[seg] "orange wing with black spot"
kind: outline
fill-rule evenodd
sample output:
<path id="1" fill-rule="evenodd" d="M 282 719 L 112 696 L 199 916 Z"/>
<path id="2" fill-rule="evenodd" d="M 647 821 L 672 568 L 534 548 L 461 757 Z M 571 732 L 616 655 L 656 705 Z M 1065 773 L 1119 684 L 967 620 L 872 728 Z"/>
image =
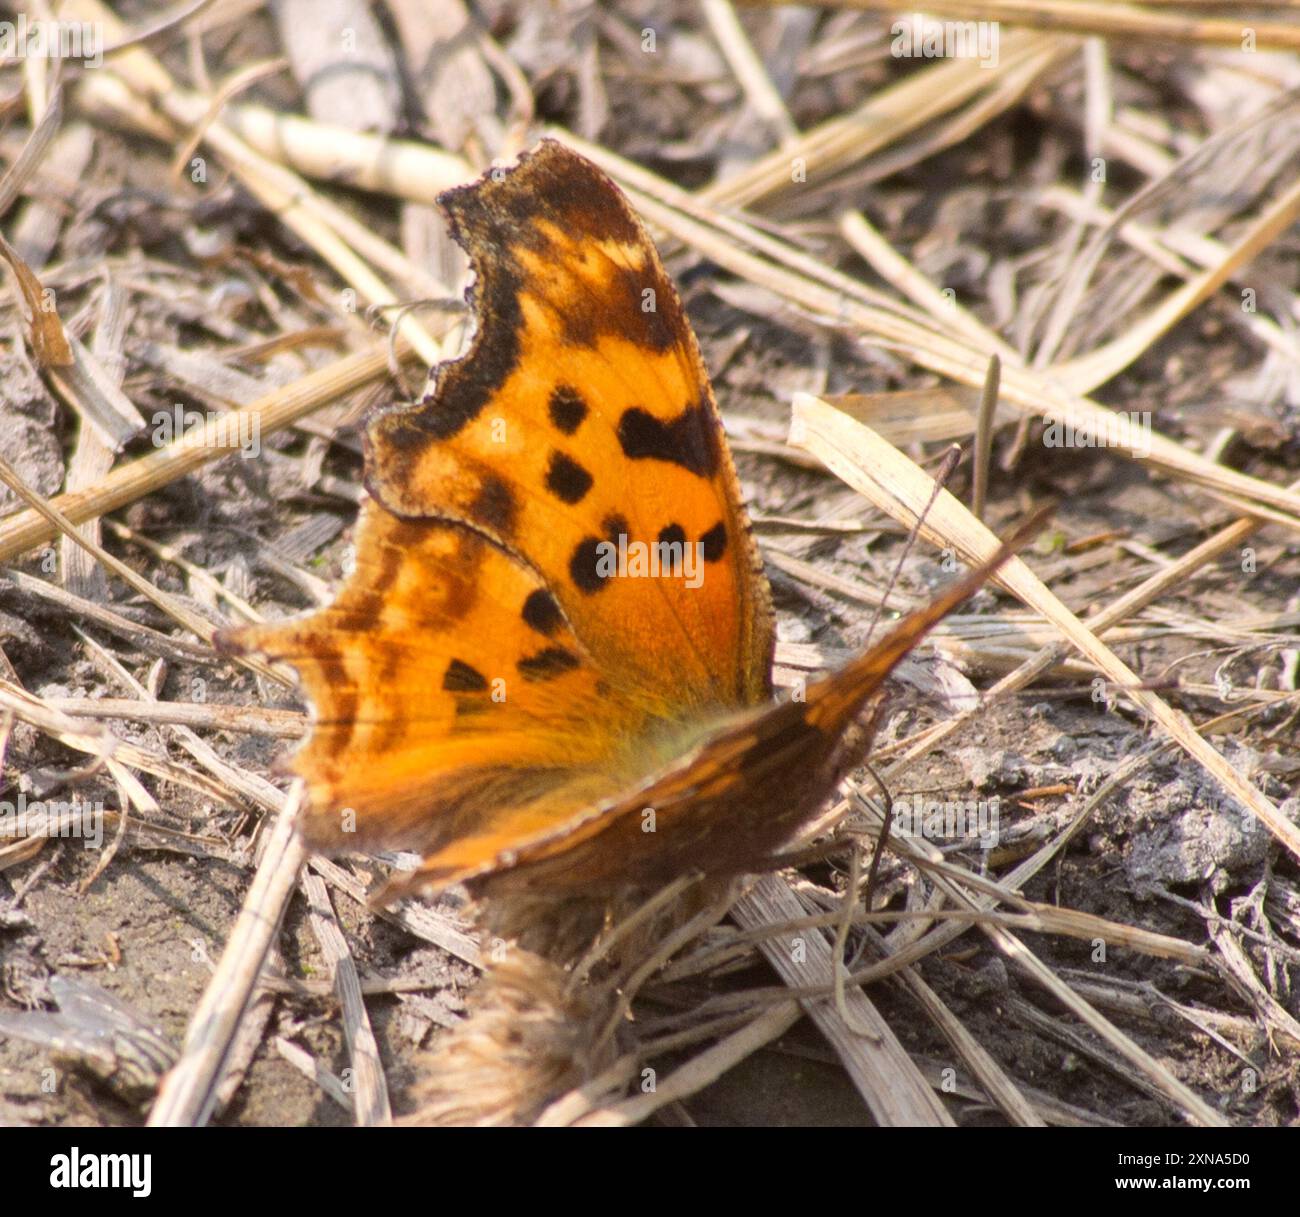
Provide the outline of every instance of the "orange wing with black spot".
<path id="1" fill-rule="evenodd" d="M 434 393 L 416 407 L 382 414 L 369 428 L 368 489 L 388 510 L 405 519 L 449 519 L 466 524 L 534 567 L 609 682 L 658 699 L 669 717 L 753 704 L 767 697 L 773 635 L 767 589 L 749 533 L 714 399 L 693 333 L 649 237 L 621 193 L 597 167 L 558 143 L 546 141 L 514 167 L 442 196 L 455 236 L 469 252 L 476 279 L 472 295 L 480 323 L 468 356 L 439 368 Z M 698 563 L 697 578 L 620 577 L 601 565 L 602 553 L 687 555 Z"/>
<path id="2" fill-rule="evenodd" d="M 1020 530 L 988 563 L 948 585 L 927 605 L 906 616 L 887 636 L 839 670 L 809 685 L 803 697 L 738 712 L 658 771 L 614 797 L 595 803 L 559 828 L 512 840 L 502 853 L 490 854 L 482 837 L 456 838 L 428 855 L 417 872 L 394 879 L 389 895 L 412 889 L 435 889 L 454 882 L 482 882 L 493 895 L 524 890 L 534 893 L 591 893 L 616 890 L 627 883 L 649 886 L 694 870 L 714 874 L 760 870 L 791 840 L 868 751 L 885 698 L 885 680 L 900 660 L 945 616 L 979 588 L 1040 526 L 1036 519 Z"/>
<path id="3" fill-rule="evenodd" d="M 309 785 L 308 839 L 319 847 L 454 849 L 461 861 L 501 866 L 522 842 L 546 839 L 644 781 L 702 739 L 717 723 L 768 698 L 773 631 L 767 586 L 754 548 L 710 387 L 682 307 L 643 228 L 610 180 L 583 158 L 548 140 L 517 165 L 443 196 L 454 234 L 471 256 L 478 327 L 466 356 L 437 368 L 433 392 L 417 406 L 383 412 L 367 429 L 366 479 L 371 498 L 361 510 L 355 570 L 331 607 L 302 619 L 226 632 L 219 641 L 231 651 L 257 651 L 295 665 L 316 715 L 312 735 L 291 764 Z M 658 561 L 657 573 L 631 569 L 637 561 Z"/>
<path id="4" fill-rule="evenodd" d="M 772 613 L 715 407 L 692 333 L 646 234 L 613 184 L 589 163 L 555 143 L 545 143 L 517 166 L 445 196 L 445 205 L 475 268 L 478 330 L 467 355 L 438 369 L 434 393 L 417 406 L 380 414 L 367 433 L 367 499 L 358 526 L 356 569 L 330 608 L 298 620 L 232 631 L 219 638 L 231 650 L 255 650 L 295 665 L 316 712 L 312 736 L 293 760 L 311 795 L 306 835 L 317 847 L 418 848 L 424 865 L 401 886 L 433 887 L 464 880 L 564 893 L 653 882 L 687 870 L 740 870 L 758 866 L 793 835 L 869 745 L 887 674 L 903 655 L 1012 551 L 953 586 L 840 671 L 809 686 L 805 700 L 769 704 Z M 674 553 L 683 561 L 637 572 L 623 561 L 635 552 Z"/>

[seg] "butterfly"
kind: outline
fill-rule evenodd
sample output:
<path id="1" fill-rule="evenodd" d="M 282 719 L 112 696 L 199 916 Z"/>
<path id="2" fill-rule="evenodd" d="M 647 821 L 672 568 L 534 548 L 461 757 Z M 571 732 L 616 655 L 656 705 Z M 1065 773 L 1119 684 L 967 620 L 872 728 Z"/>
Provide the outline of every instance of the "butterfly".
<path id="1" fill-rule="evenodd" d="M 306 617 L 222 631 L 217 644 L 229 654 L 255 653 L 293 665 L 315 714 L 310 737 L 290 763 L 306 784 L 305 838 L 320 851 L 417 850 L 423 861 L 384 892 L 430 891 L 456 883 L 567 896 L 659 883 L 691 870 L 717 875 L 758 869 L 792 839 L 869 749 L 891 667 L 990 574 L 988 566 L 957 581 L 846 666 L 785 701 L 772 702 L 773 608 L 697 339 L 648 234 L 616 185 L 588 159 L 547 139 L 515 164 L 440 196 L 454 239 L 467 251 L 475 278 L 469 297 L 478 325 L 465 354 L 434 369 L 431 390 L 419 403 L 381 410 L 365 430 L 365 497 L 355 532 L 356 566 L 331 605 Z"/>

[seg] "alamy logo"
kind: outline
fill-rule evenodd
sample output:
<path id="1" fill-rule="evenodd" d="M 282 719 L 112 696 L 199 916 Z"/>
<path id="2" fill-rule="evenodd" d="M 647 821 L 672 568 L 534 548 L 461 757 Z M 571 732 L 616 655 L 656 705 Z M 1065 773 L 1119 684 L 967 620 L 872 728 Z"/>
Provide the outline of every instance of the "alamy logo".
<path id="1" fill-rule="evenodd" d="M 256 457 L 260 451 L 260 414 L 239 411 L 202 413 L 195 410 L 186 410 L 179 404 L 171 411 L 156 411 L 152 418 L 153 428 L 151 440 L 155 447 L 164 447 L 182 437 L 198 433 L 198 429 L 206 427 L 204 443 L 212 447 L 239 451 L 242 458 Z"/>
<path id="2" fill-rule="evenodd" d="M 100 23 L 28 18 L 25 14 L 17 14 L 17 21 L 0 21 L 0 59 L 56 59 L 81 60 L 88 68 L 100 68 L 103 63 L 103 32 Z"/>
<path id="3" fill-rule="evenodd" d="M 619 577 L 684 578 L 686 587 L 693 589 L 700 587 L 703 581 L 704 542 L 658 541 L 653 543 L 630 541 L 625 534 L 620 534 L 617 541 L 603 541 L 596 546 L 596 575 L 603 579 Z"/>
<path id="4" fill-rule="evenodd" d="M 25 793 L 19 792 L 17 801 L 0 800 L 0 840 L 36 838 L 81 838 L 88 850 L 102 846 L 104 808 L 101 802 L 46 800 L 28 800 Z"/>
<path id="5" fill-rule="evenodd" d="M 978 59 L 982 68 L 996 68 L 999 59 L 1000 27 L 997 21 L 959 21 L 935 19 L 914 11 L 908 19 L 894 22 L 891 26 L 890 54 L 896 58 L 961 58 Z"/>
<path id="6" fill-rule="evenodd" d="M 982 850 L 993 849 L 999 841 L 1000 799 L 995 796 L 988 800 L 939 800 L 916 795 L 895 800 L 892 806 L 891 831 L 901 837 L 921 838 L 931 842 L 953 843 L 977 840 Z"/>
<path id="7" fill-rule="evenodd" d="M 1150 454 L 1152 438 L 1151 411 L 1114 412 L 1107 411 L 1102 418 L 1062 421 L 1044 418 L 1043 445 L 1049 448 L 1084 448 L 1111 447 L 1131 449 L 1136 456 L 1144 457 Z"/>
<path id="8" fill-rule="evenodd" d="M 151 1196 L 151 1154 L 111 1154 L 83 1153 L 74 1145 L 69 1154 L 56 1154 L 50 1160 L 51 1167 L 50 1184 L 51 1188 L 103 1188 L 130 1189 L 134 1197 L 141 1198 Z"/>

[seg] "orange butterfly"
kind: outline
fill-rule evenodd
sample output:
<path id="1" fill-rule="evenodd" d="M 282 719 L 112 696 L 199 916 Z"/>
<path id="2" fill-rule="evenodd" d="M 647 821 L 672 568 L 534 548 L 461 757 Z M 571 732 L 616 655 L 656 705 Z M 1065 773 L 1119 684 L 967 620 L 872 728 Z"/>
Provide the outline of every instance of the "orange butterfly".
<path id="1" fill-rule="evenodd" d="M 307 841 L 319 849 L 417 849 L 424 863 L 399 886 L 427 890 L 467 879 L 570 895 L 661 881 L 691 869 L 716 874 L 758 868 L 784 845 L 867 752 L 887 673 L 932 625 L 974 591 L 992 567 L 967 575 L 842 670 L 809 685 L 802 700 L 772 704 L 770 675 L 774 638 L 771 601 L 697 343 L 648 235 L 615 185 L 592 164 L 557 142 L 544 141 L 516 165 L 440 198 L 473 267 L 478 330 L 466 355 L 436 369 L 434 390 L 420 403 L 379 413 L 366 432 L 366 498 L 356 533 L 356 567 L 332 606 L 304 618 L 225 632 L 218 641 L 230 652 L 255 652 L 293 664 L 317 713 L 312 734 L 291 764 L 308 785 Z"/>

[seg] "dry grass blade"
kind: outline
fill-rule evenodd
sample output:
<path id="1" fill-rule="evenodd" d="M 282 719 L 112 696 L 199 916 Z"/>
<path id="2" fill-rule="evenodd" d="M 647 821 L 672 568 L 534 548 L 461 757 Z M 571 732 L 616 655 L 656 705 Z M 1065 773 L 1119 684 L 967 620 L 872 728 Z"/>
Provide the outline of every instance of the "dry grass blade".
<path id="1" fill-rule="evenodd" d="M 28 723 L 65 746 L 91 757 L 93 766 L 103 765 L 117 778 L 125 774 L 129 786 L 138 786 L 137 780 L 130 776 L 129 770 L 136 770 L 192 790 L 204 797 L 223 803 L 229 799 L 229 789 L 200 774 L 196 773 L 164 756 L 118 738 L 106 730 L 95 730 L 93 726 L 60 712 L 42 700 L 4 680 L 0 680 L 0 712 L 14 720 Z"/>
<path id="2" fill-rule="evenodd" d="M 210 653 L 208 648 L 181 638 L 174 638 L 150 627 L 130 620 L 113 610 L 97 602 L 88 600 L 18 570 L 9 570 L 4 577 L 25 598 L 55 606 L 69 616 L 101 626 L 145 653 L 181 662 L 206 659 Z"/>
<path id="3" fill-rule="evenodd" d="M 1013 1124 L 1022 1127 L 1042 1127 L 1045 1123 L 1027 1097 L 962 1021 L 912 967 L 900 970 L 899 976 L 930 1019 L 968 1067 L 985 1093 Z M 883 939 L 877 939 L 877 946 L 883 946 Z"/>
<path id="4" fill-rule="evenodd" d="M 1119 623 L 1171 590 L 1182 585 L 1193 575 L 1225 553 L 1239 547 L 1261 527 L 1261 521 L 1256 518 L 1245 518 L 1231 524 L 1103 609 L 1087 623 L 1096 635 L 1103 638 Z M 1023 689 L 1067 652 L 1068 644 L 1059 642 L 1045 648 L 1019 666 L 989 690 L 990 699 Z M 911 741 L 906 754 L 908 758 L 923 754 L 961 726 L 975 711 L 970 711 L 921 734 L 918 739 Z M 1290 487 L 1300 492 L 1300 481 Z"/>
<path id="5" fill-rule="evenodd" d="M 44 287 L 23 259 L 4 238 L 0 235 L 0 255 L 8 264 L 16 280 L 25 308 L 28 338 L 36 361 L 42 369 L 66 368 L 75 361 L 55 305 L 53 293 Z"/>
<path id="6" fill-rule="evenodd" d="M 1231 252 L 1219 240 L 1189 231 L 1181 225 L 1154 228 L 1137 220 L 1124 220 L 1113 212 L 1084 200 L 1079 194 L 1064 187 L 1055 186 L 1042 193 L 1042 201 L 1045 206 L 1058 208 L 1069 216 L 1112 229 L 1122 239 L 1158 266 L 1186 280 L 1191 280 L 1196 273 L 1195 267 L 1210 270 L 1227 262 Z M 1261 314 L 1244 313 L 1241 322 L 1257 337 L 1284 358 L 1292 362 L 1300 361 L 1295 342 L 1272 320 Z M 1244 288 L 1249 286 L 1240 267 L 1228 280 Z M 1291 309 L 1293 316 L 1297 307 L 1292 293 Z"/>
<path id="7" fill-rule="evenodd" d="M 116 452 L 128 440 L 140 434 L 146 426 L 145 420 L 133 403 L 119 388 L 117 382 L 96 357 L 75 338 L 69 337 L 67 342 L 70 358 L 67 366 L 51 366 L 47 373 L 51 383 L 65 402 L 82 418 L 89 422 Z"/>
<path id="8" fill-rule="evenodd" d="M 1017 72 L 1032 64 L 1020 90 L 1072 49 L 1068 41 L 1014 33 L 1008 38 L 996 73 L 962 59 L 936 63 L 910 79 L 873 97 L 857 111 L 791 140 L 782 152 L 759 161 L 701 195 L 705 201 L 720 208 L 750 204 L 789 184 L 792 158 L 806 165 L 809 173 L 830 174 L 859 161 L 991 87 L 1000 72 Z M 278 115 L 255 107 L 232 107 L 226 123 L 264 156 L 282 158 L 285 165 L 325 181 L 339 180 L 415 202 L 432 202 L 441 191 L 471 176 L 467 163 L 426 146 L 331 128 L 304 118 Z M 569 132 L 556 132 L 608 167 L 613 159 L 607 150 L 581 142 Z M 1001 105 L 1011 105 L 1015 97 L 1006 96 Z"/>
<path id="9" fill-rule="evenodd" d="M 340 1107 L 351 1113 L 353 1109 L 352 1097 L 346 1085 L 334 1074 L 308 1052 L 281 1036 L 276 1036 L 275 1045 L 278 1052 Z"/>
<path id="10" fill-rule="evenodd" d="M 1300 30 L 1284 22 L 1206 17 L 1194 12 L 1173 12 L 1141 5 L 1097 0 L 929 0 L 925 7 L 926 14 L 964 21 L 1004 22 L 1045 30 L 1123 38 L 1138 38 L 1216 46 L 1300 49 Z M 827 7 L 895 13 L 899 6 L 892 0 L 825 0 Z M 1251 8 L 1281 17 L 1287 14 L 1288 5 L 1264 3 Z M 765 4 L 773 0 L 742 0 L 747 4 Z M 1186 7 L 1191 9 L 1200 0 L 1187 0 Z"/>
<path id="11" fill-rule="evenodd" d="M 74 718 L 117 719 L 160 724 L 172 724 L 204 729 L 250 733 L 288 739 L 299 739 L 306 733 L 307 717 L 299 711 L 278 710 L 256 706 L 247 707 L 200 703 L 148 703 L 119 698 L 86 699 L 82 698 L 45 698 L 45 704 Z"/>
<path id="12" fill-rule="evenodd" d="M 1228 1127 L 1230 1121 L 1209 1106 L 1162 1063 L 1154 1060 L 1128 1035 L 1120 1031 L 1062 981 L 1015 937 L 995 927 L 987 927 L 985 931 L 1007 958 L 1107 1043 L 1120 1057 L 1138 1070 L 1140 1076 L 1147 1079 L 1193 1122 L 1206 1127 Z"/>
<path id="13" fill-rule="evenodd" d="M 255 106 L 230 106 L 224 118 L 233 131 L 264 156 L 279 160 L 294 171 L 324 182 L 334 182 L 419 203 L 433 204 L 440 193 L 473 177 L 473 168 L 467 161 L 432 146 L 333 126 L 300 116 L 283 114 Z"/>
<path id="14" fill-rule="evenodd" d="M 207 463 L 239 450 L 251 432 L 266 436 L 287 427 L 331 401 L 361 389 L 389 372 L 388 349 L 379 348 L 346 357 L 246 406 L 207 420 L 203 425 L 185 433 L 170 444 L 113 471 L 95 488 L 54 498 L 47 504 L 74 525 L 132 503 Z M 0 562 L 6 562 L 58 536 L 59 528 L 33 508 L 0 522 Z M 397 356 L 405 362 L 417 358 L 409 347 L 398 343 Z"/>
<path id="15" fill-rule="evenodd" d="M 1102 1039 L 1118 1057 L 1136 1070 L 1138 1084 L 1163 1098 L 1193 1122 L 1209 1127 L 1224 1126 L 1227 1122 L 1166 1067 L 1144 1050 L 1133 1038 L 1115 1026 L 1072 989 L 1018 939 L 995 921 L 978 922 L 979 928 L 1020 972 L 1059 1001 L 1070 1013 Z M 854 984 L 880 978 L 956 936 L 965 928 L 956 923 L 911 942 L 884 962 L 852 976 Z M 988 903 L 970 896 L 965 889 L 974 876 L 952 880 L 933 867 L 929 868 L 937 889 L 959 908 L 977 909 Z M 932 848 L 914 839 L 903 839 L 895 844 L 903 855 L 920 864 Z M 1014 874 L 1006 885 L 1009 889 L 1018 881 Z"/>
<path id="16" fill-rule="evenodd" d="M 1268 1028 L 1270 1036 L 1283 1037 L 1294 1045 L 1300 1045 L 1300 1022 L 1268 989 L 1256 973 L 1255 968 L 1237 940 L 1220 925 L 1212 925 L 1210 932 L 1220 956 L 1221 967 L 1233 985 L 1257 1013 L 1262 1024 Z"/>
<path id="17" fill-rule="evenodd" d="M 297 783 L 287 796 L 264 845 L 262 856 L 240 913 L 205 993 L 192 1015 L 179 1061 L 164 1079 L 148 1117 L 150 1126 L 190 1126 L 206 1124 L 213 1108 L 223 1066 L 295 886 L 306 851 L 296 829 L 302 789 Z"/>
<path id="18" fill-rule="evenodd" d="M 0 218 L 5 215 L 40 165 L 51 143 L 59 130 L 63 115 L 63 97 L 60 89 L 49 100 L 44 113 L 30 135 L 18 157 L 14 160 L 0 182 Z"/>
<path id="19" fill-rule="evenodd" d="M 414 902 L 403 902 L 392 908 L 379 910 L 380 917 L 420 939 L 438 946 L 450 955 L 478 968 L 482 967 L 481 953 L 477 942 L 464 924 L 448 916 L 443 910 Z M 309 865 L 336 888 L 344 892 L 359 906 L 369 907 L 368 894 L 364 883 L 338 864 L 323 857 L 313 857 Z"/>
<path id="20" fill-rule="evenodd" d="M 700 197 L 710 205 L 721 208 L 753 205 L 757 200 L 788 193 L 794 184 L 791 164 L 797 164 L 812 182 L 852 166 L 995 87 L 1000 73 L 1013 74 L 1031 65 L 1024 85 L 1074 50 L 1072 40 L 1024 31 L 1010 31 L 1002 41 L 996 70 L 983 69 L 975 58 L 951 58 L 934 61 L 918 73 L 873 94 L 871 98 L 852 111 L 829 120 L 728 178 L 707 188 Z"/>
<path id="21" fill-rule="evenodd" d="M 1071 385 L 1086 389 L 1105 382 L 1131 363 L 1156 340 L 1218 290 L 1292 227 L 1300 210 L 1300 184 L 1294 184 L 1282 192 L 1222 255 L 1176 290 L 1134 326 L 1105 346 L 1057 367 L 1058 374 Z M 1248 138 L 1254 133 L 1285 118 L 1294 124 L 1300 94 L 1294 92 L 1284 95 L 1212 141 L 1207 141 L 1193 154 L 1171 167 L 1165 178 L 1149 187 L 1112 219 L 1111 226 L 1119 229 L 1125 216 L 1149 192 L 1154 194 L 1176 182 L 1182 165 L 1205 156 L 1219 145 L 1228 145 Z M 1109 228 L 1094 238 L 1098 249 L 1110 236 Z"/>
<path id="22" fill-rule="evenodd" d="M 885 1126 L 952 1126 L 952 1118 L 936 1097 L 889 1026 L 866 995 L 856 988 L 845 995 L 854 1023 L 870 1028 L 876 1039 L 858 1035 L 846 1027 L 833 1005 L 824 1000 L 804 1001 L 804 1009 L 840 1057 L 876 1121 Z M 793 951 L 789 942 L 763 942 L 762 951 L 773 968 L 789 986 L 829 985 L 836 964 L 829 941 L 820 931 L 801 936 L 803 951 Z M 734 905 L 733 916 L 743 929 L 753 929 L 801 915 L 803 910 L 796 897 L 778 877 L 764 877 Z"/>
<path id="23" fill-rule="evenodd" d="M 699 1054 L 657 1083 L 652 1092 L 596 1109 L 573 1121 L 574 1126 L 622 1126 L 641 1122 L 667 1105 L 697 1093 L 737 1064 L 782 1035 L 800 1019 L 802 1012 L 796 1002 L 788 1002 L 763 1012 L 746 1025 Z"/>
<path id="24" fill-rule="evenodd" d="M 372 269 L 365 257 L 400 265 L 413 280 L 422 278 L 397 252 L 384 249 L 384 243 L 340 209 L 319 199 L 298 176 L 253 151 L 218 119 L 203 127 L 204 140 L 224 159 L 259 200 L 319 253 L 369 305 L 394 304 L 396 296 Z M 142 99 L 147 115 L 156 103 L 164 113 L 142 121 L 145 127 L 171 141 L 210 118 L 212 99 L 183 93 L 152 54 L 139 47 L 126 50 L 116 59 L 112 70 L 95 74 L 81 86 L 99 92 L 101 102 L 111 105 L 109 97 L 124 101 L 123 118 L 138 117 Z M 438 342 L 408 313 L 396 323 L 400 334 L 432 365 L 444 355 Z M 111 33 L 121 30 L 116 17 L 97 0 L 75 0 L 67 6 L 68 13 L 99 24 Z"/>
<path id="25" fill-rule="evenodd" d="M 210 642 L 214 629 L 209 622 L 180 604 L 173 598 L 163 593 L 123 563 L 77 532 L 73 522 L 31 490 L 7 461 L 0 456 L 0 480 L 56 529 L 84 549 L 141 595 L 199 637 Z"/>
<path id="26" fill-rule="evenodd" d="M 387 1088 L 379 1052 L 363 1000 L 356 965 L 335 915 L 324 882 L 316 875 L 304 870 L 301 882 L 308 901 L 313 929 L 327 964 L 332 969 L 334 985 L 342 1008 L 344 1028 L 351 1062 L 351 1090 L 354 1097 L 353 1108 L 357 1125 L 363 1126 L 388 1125 L 392 1120 Z"/>

